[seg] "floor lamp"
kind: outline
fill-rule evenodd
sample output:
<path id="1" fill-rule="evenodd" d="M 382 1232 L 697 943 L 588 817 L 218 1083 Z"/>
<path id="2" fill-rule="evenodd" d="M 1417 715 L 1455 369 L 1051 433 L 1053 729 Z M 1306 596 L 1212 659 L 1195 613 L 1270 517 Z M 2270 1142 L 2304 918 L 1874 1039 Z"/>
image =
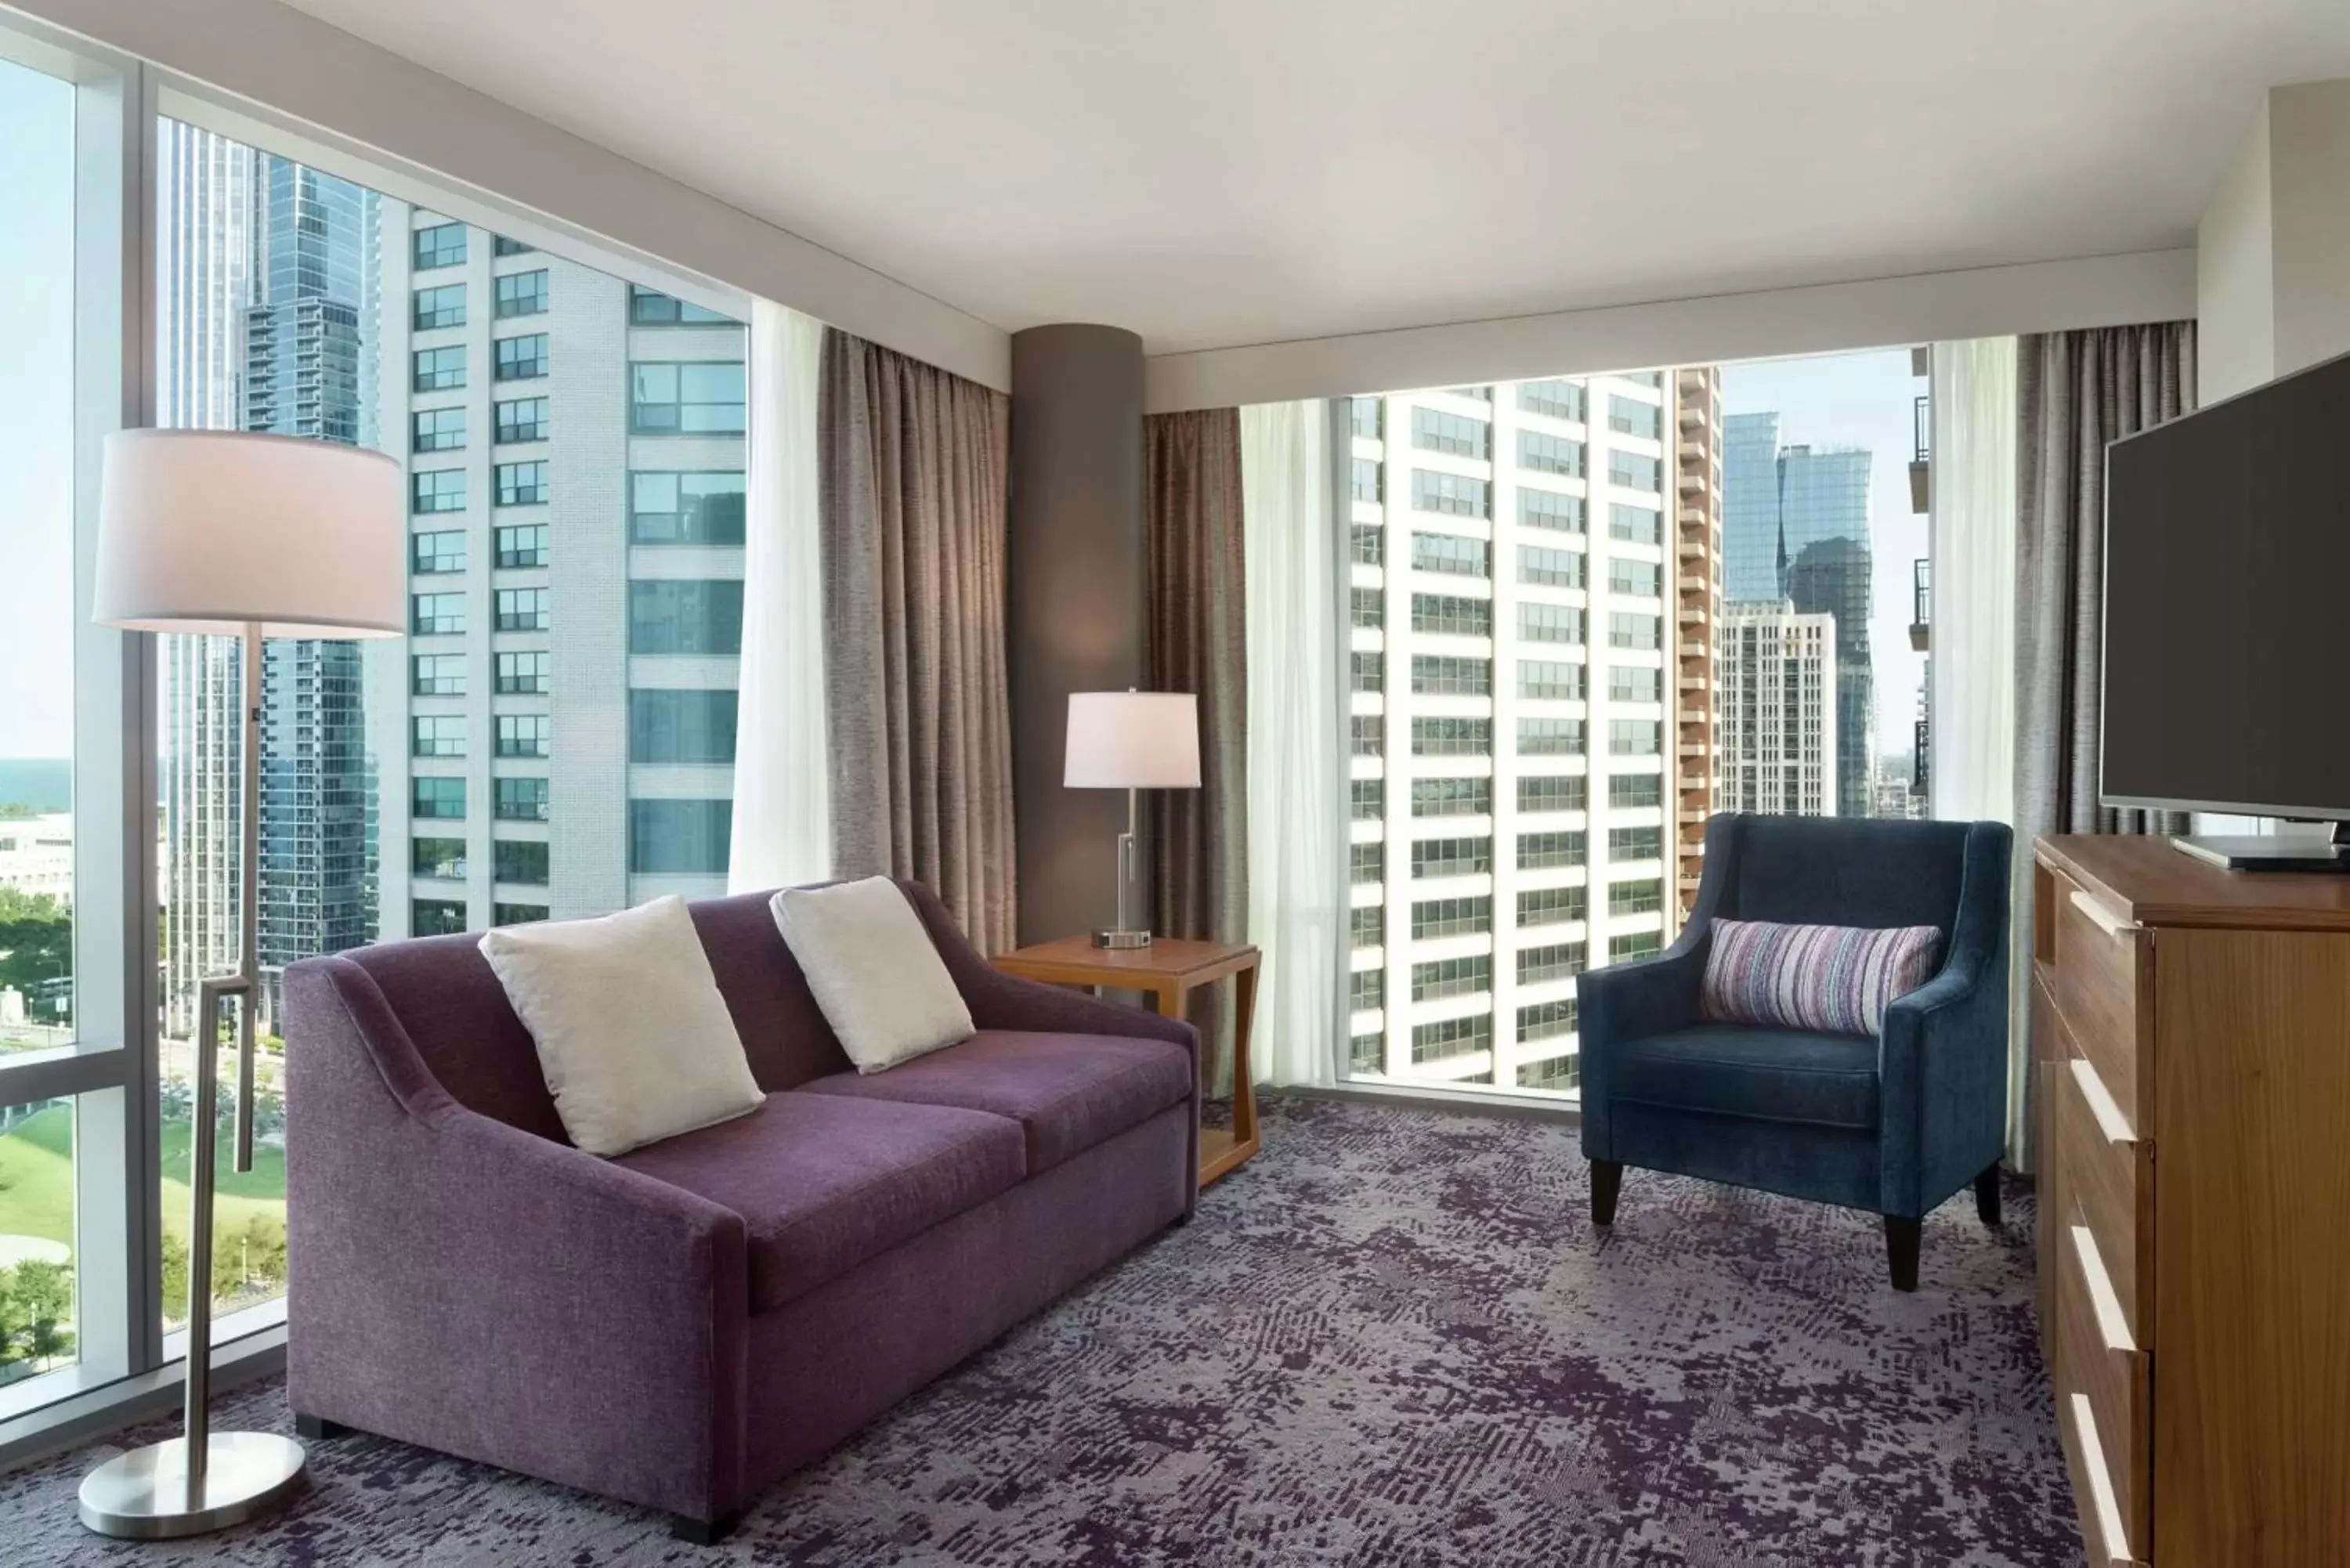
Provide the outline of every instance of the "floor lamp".
<path id="1" fill-rule="evenodd" d="M 401 465 L 394 459 L 351 446 L 255 433 L 138 430 L 106 438 L 92 618 L 128 630 L 238 636 L 242 639 L 240 929 L 236 972 L 203 981 L 194 1053 L 184 1435 L 124 1453 L 89 1472 L 79 1489 L 80 1519 L 91 1530 L 111 1536 L 161 1540 L 223 1528 L 270 1511 L 296 1494 L 306 1457 L 298 1441 L 272 1433 L 210 1430 L 208 1397 L 219 1029 L 223 1000 L 239 997 L 234 1168 L 245 1172 L 252 1165 L 263 639 L 396 638 L 404 630 L 405 569 Z"/>

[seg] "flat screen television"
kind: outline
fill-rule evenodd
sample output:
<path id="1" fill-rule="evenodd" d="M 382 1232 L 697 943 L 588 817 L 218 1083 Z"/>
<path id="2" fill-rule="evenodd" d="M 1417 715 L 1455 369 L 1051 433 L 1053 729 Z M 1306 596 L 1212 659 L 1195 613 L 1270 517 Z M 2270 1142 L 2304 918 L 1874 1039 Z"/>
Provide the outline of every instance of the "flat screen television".
<path id="1" fill-rule="evenodd" d="M 2350 674 L 2350 355 L 2310 368 L 2110 445 L 2106 452 L 2101 794 L 2106 805 L 2350 821 L 2350 713 L 2334 692 Z M 2321 843 L 2275 839 L 2180 842 L 2183 848 L 2244 868 L 2350 868 Z"/>

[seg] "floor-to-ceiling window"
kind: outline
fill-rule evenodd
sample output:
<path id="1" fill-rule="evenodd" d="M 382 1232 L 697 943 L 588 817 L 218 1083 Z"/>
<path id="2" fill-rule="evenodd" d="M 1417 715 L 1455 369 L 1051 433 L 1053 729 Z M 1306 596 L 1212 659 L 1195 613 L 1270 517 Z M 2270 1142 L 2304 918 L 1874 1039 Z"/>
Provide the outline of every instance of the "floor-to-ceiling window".
<path id="1" fill-rule="evenodd" d="M 1923 815 L 1931 743 L 1923 694 L 1928 627 L 1911 584 L 1926 576 L 1922 355 L 1902 350 L 1355 397 L 1345 550 L 1350 581 L 1350 1037 L 1344 1067 L 1351 1077 L 1537 1095 L 1573 1095 L 1578 1083 L 1576 977 L 1589 968 L 1650 956 L 1670 941 L 1700 879 L 1705 817 L 1717 809 L 1826 815 Z"/>
<path id="2" fill-rule="evenodd" d="M 0 58 L 0 233 L 7 234 L 0 296 L 0 446 L 5 446 L 9 503 L 0 510 L 0 1053 L 15 1058 L 70 1049 L 75 1039 L 74 693 L 67 651 L 74 642 L 73 403 L 74 88 L 69 81 Z M 12 1105 L 0 1094 L 0 1385 L 72 1365 L 77 1355 L 75 1099 L 66 1096 Z"/>
<path id="3" fill-rule="evenodd" d="M 165 120 L 157 151 L 159 422 L 358 443 L 399 455 L 410 468 L 410 636 L 393 643 L 274 641 L 265 653 L 260 877 L 259 1136 L 254 1171 L 222 1173 L 212 1286 L 220 1314 L 269 1303 L 286 1280 L 280 977 L 288 962 L 378 940 L 605 912 L 663 893 L 720 892 L 726 869 L 742 607 L 747 333 L 738 318 L 192 124 Z M 160 1086 L 165 1319 L 184 1314 L 188 1077 L 197 981 L 235 963 L 238 648 L 228 639 L 158 639 L 163 1002 Z"/>
<path id="4" fill-rule="evenodd" d="M 124 636 L 88 623 L 99 442 L 126 412 L 120 296 L 129 258 L 117 222 L 127 177 L 116 155 L 135 99 L 126 65 L 55 36 L 0 27 L 0 472 L 7 480 L 0 515 L 0 1419 L 128 1371 L 138 1358 L 130 1306 L 144 1286 L 131 1227 L 139 1208 L 129 1188 L 146 1131 L 135 1110 L 143 1064 L 133 1021 L 145 977 L 128 959 L 135 873 L 137 768 L 126 759 Z"/>

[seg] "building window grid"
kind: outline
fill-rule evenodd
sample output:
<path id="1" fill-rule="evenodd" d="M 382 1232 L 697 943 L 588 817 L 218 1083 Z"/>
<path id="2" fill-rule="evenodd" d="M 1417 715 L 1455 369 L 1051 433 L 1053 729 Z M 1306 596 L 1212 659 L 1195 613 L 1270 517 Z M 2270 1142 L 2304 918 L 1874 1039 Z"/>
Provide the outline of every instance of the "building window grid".
<path id="1" fill-rule="evenodd" d="M 545 650 L 501 652 L 494 655 L 494 686 L 498 695 L 542 695 L 550 692 L 552 653 Z"/>
<path id="2" fill-rule="evenodd" d="M 429 271 L 463 264 L 467 252 L 467 229 L 463 223 L 443 223 L 413 230 L 411 258 L 414 271 Z"/>
<path id="3" fill-rule="evenodd" d="M 1411 1000 L 1416 1002 L 1490 992 L 1492 983 L 1491 955 L 1474 955 L 1422 961 L 1412 965 L 1410 979 Z"/>
<path id="4" fill-rule="evenodd" d="M 546 504 L 549 499 L 548 464 L 544 459 L 494 464 L 494 505 L 504 507 Z"/>
<path id="5" fill-rule="evenodd" d="M 549 374 L 549 336 L 544 332 L 497 338 L 494 345 L 494 380 L 501 382 L 542 379 Z"/>
<path id="6" fill-rule="evenodd" d="M 543 588 L 497 589 L 494 596 L 495 628 L 504 632 L 546 630 L 550 625 L 550 591 Z"/>
<path id="7" fill-rule="evenodd" d="M 495 529 L 495 565 L 502 569 L 514 569 L 543 567 L 547 565 L 550 530 L 546 524 L 502 525 Z"/>
<path id="8" fill-rule="evenodd" d="M 1581 940 L 1521 949 L 1517 951 L 1517 979 L 1521 985 L 1535 984 L 1578 976 L 1586 969 L 1586 943 Z"/>
<path id="9" fill-rule="evenodd" d="M 463 283 L 416 289 L 412 298 L 411 324 L 413 330 L 425 331 L 459 327 L 466 324 L 466 291 Z"/>
<path id="10" fill-rule="evenodd" d="M 1413 409 L 1413 446 L 1420 450 L 1481 460 L 1490 457 L 1490 427 L 1485 421 L 1426 407 Z"/>
<path id="11" fill-rule="evenodd" d="M 1412 596 L 1412 627 L 1416 632 L 1450 636 L 1489 637 L 1492 632 L 1492 604 L 1490 599 L 1458 596 L 1417 594 Z"/>
<path id="12" fill-rule="evenodd" d="M 1486 541 L 1441 533 L 1415 532 L 1412 536 L 1412 566 L 1416 570 L 1484 579 L 1490 577 L 1490 545 Z"/>
<path id="13" fill-rule="evenodd" d="M 541 268 L 529 271 L 503 274 L 495 278 L 494 317 L 500 320 L 543 314 L 548 310 L 548 269 Z"/>
<path id="14" fill-rule="evenodd" d="M 1418 817 L 1492 815 L 1492 780 L 1482 777 L 1461 778 L 1420 778 L 1411 781 L 1411 815 Z"/>
<path id="15" fill-rule="evenodd" d="M 1492 869 L 1492 840 L 1490 836 L 1413 840 L 1411 846 L 1411 875 L 1416 879 L 1484 874 Z"/>
<path id="16" fill-rule="evenodd" d="M 1410 1055 L 1415 1065 L 1473 1054 L 1492 1048 L 1492 1021 L 1489 1014 L 1464 1018 L 1440 1020 L 1413 1026 Z"/>
<path id="17" fill-rule="evenodd" d="M 1417 901 L 1410 906 L 1411 935 L 1414 941 L 1452 936 L 1488 934 L 1492 929 L 1492 899 L 1490 895 Z"/>
<path id="18" fill-rule="evenodd" d="M 415 411 L 411 417 L 411 452 L 419 454 L 462 450 L 465 447 L 467 435 L 467 410 L 462 406 Z"/>
<path id="19" fill-rule="evenodd" d="M 550 757 L 552 752 L 553 717 L 547 714 L 500 714 L 495 717 L 494 755 L 506 759 L 536 759 Z"/>
<path id="20" fill-rule="evenodd" d="M 1586 911 L 1586 890 L 1578 886 L 1521 890 L 1517 896 L 1516 924 L 1519 929 L 1539 928 L 1545 925 L 1577 922 L 1585 919 Z"/>
<path id="21" fill-rule="evenodd" d="M 1492 722 L 1489 719 L 1452 716 L 1414 717 L 1410 721 L 1410 740 L 1412 754 L 1423 756 L 1489 754 L 1492 743 Z"/>
<path id="22" fill-rule="evenodd" d="M 1522 813 L 1540 813 L 1586 810 L 1587 802 L 1587 781 L 1580 774 L 1564 775 L 1522 775 L 1517 779 L 1516 805 Z"/>
<path id="23" fill-rule="evenodd" d="M 1412 662 L 1412 690 L 1417 694 L 1481 696 L 1491 694 L 1491 659 L 1451 656 L 1414 655 Z"/>
<path id="24" fill-rule="evenodd" d="M 1517 842 L 1517 865 L 1521 870 L 1567 868 L 1584 866 L 1586 862 L 1586 835 L 1580 830 L 1557 830 L 1520 834 Z"/>
<path id="25" fill-rule="evenodd" d="M 503 444 L 539 441 L 548 439 L 549 400 L 544 397 L 499 400 L 494 405 L 494 441 Z"/>
<path id="26" fill-rule="evenodd" d="M 466 353 L 463 345 L 451 345 L 414 350 L 411 357 L 411 389 L 419 393 L 463 389 L 466 385 Z"/>

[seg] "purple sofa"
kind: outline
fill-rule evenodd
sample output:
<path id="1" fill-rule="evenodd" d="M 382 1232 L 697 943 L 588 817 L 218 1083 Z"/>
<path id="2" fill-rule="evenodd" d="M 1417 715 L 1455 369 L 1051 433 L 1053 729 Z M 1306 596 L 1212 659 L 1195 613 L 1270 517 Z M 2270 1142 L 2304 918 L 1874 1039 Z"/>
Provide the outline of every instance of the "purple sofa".
<path id="1" fill-rule="evenodd" d="M 470 935 L 403 941 L 298 963 L 286 971 L 290 1402 L 309 1436 L 356 1428 L 669 1511 L 688 1539 L 715 1539 L 759 1492 L 1170 1224 L 1189 1218 L 1196 1194 L 1199 1042 L 1187 1023 L 1000 974 L 969 944 L 928 888 L 903 885 L 978 1025 L 972 1040 L 876 1075 L 854 1072 L 776 929 L 764 894 L 700 901 L 691 913 L 766 1101 L 754 1114 L 605 1160 L 567 1142 L 527 1034 Z"/>

